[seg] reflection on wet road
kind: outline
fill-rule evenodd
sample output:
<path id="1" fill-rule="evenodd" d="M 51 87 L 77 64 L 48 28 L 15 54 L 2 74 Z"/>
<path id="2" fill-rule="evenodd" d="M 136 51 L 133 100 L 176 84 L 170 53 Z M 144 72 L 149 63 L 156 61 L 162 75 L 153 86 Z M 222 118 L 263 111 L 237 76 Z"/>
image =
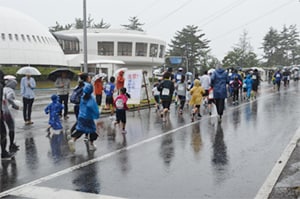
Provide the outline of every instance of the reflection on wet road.
<path id="1" fill-rule="evenodd" d="M 67 136 L 63 133 L 55 135 L 50 139 L 45 137 L 46 133 L 47 117 L 40 113 L 34 112 L 35 125 L 29 128 L 21 126 L 17 128 L 17 142 L 21 144 L 21 150 L 17 153 L 15 161 L 1 167 L 1 196 L 9 195 L 29 197 L 25 193 L 35 193 L 34 189 L 49 194 L 58 190 L 64 193 L 89 193 L 88 197 L 103 195 L 125 198 L 253 198 L 269 173 L 275 162 L 300 124 L 299 117 L 300 111 L 298 87 L 291 87 L 278 93 L 271 91 L 261 94 L 256 101 L 244 102 L 237 106 L 233 106 L 228 102 L 222 123 L 218 123 L 216 117 L 203 114 L 202 118 L 191 123 L 190 112 L 187 108 L 182 116 L 178 116 L 173 105 L 166 123 L 162 123 L 160 116 L 151 109 L 146 109 L 139 112 L 127 112 L 128 119 L 126 141 L 122 136 L 119 129 L 114 127 L 110 119 L 103 117 L 104 125 L 98 132 L 100 136 L 96 143 L 98 149 L 93 153 L 88 153 L 82 138 L 76 144 L 76 154 L 71 154 L 68 150 L 66 140 Z M 68 128 L 75 121 L 72 117 L 67 121 L 63 121 L 64 127 Z"/>

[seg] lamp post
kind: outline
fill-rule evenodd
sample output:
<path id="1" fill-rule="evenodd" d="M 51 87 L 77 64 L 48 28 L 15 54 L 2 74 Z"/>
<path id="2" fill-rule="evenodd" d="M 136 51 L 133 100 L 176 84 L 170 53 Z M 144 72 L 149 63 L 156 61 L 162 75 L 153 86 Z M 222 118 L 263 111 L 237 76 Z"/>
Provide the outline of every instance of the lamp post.
<path id="1" fill-rule="evenodd" d="M 86 20 L 87 22 L 86 17 L 86 0 L 83 0 L 83 45 L 84 49 L 83 47 L 84 61 L 84 72 L 88 72 L 88 65 L 87 61 L 88 63 L 87 50 L 87 29 Z"/>
<path id="2" fill-rule="evenodd" d="M 154 56 L 156 56 L 157 52 L 157 48 L 153 46 L 152 46 L 150 50 L 150 52 L 152 59 L 152 84 L 154 82 L 154 78 L 153 69 L 154 65 L 153 67 L 154 61 Z"/>

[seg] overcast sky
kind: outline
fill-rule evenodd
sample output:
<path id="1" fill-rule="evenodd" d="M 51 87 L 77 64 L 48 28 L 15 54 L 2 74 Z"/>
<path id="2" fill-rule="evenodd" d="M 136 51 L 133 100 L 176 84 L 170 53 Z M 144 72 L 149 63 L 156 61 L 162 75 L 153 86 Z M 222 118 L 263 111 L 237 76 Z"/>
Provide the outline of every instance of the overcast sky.
<path id="1" fill-rule="evenodd" d="M 120 24 L 128 24 L 130 17 L 137 16 L 141 22 L 146 24 L 143 27 L 148 34 L 159 37 L 169 43 L 176 33 L 187 25 L 195 25 L 199 27 L 205 35 L 205 38 L 211 41 L 210 45 L 213 55 L 220 59 L 237 43 L 244 30 L 248 32 L 250 42 L 258 56 L 262 56 L 260 48 L 265 35 L 271 26 L 280 31 L 285 23 L 287 26 L 297 24 L 297 30 L 300 31 L 300 4 L 299 0 L 86 0 L 87 4 L 87 13 L 99 23 L 103 17 L 105 22 L 111 24 L 111 28 L 121 28 Z M 54 26 L 56 21 L 62 24 L 73 23 L 75 18 L 83 18 L 82 10 L 83 0 L 0 0 L 0 6 L 12 8 L 31 16 L 47 27 Z"/>

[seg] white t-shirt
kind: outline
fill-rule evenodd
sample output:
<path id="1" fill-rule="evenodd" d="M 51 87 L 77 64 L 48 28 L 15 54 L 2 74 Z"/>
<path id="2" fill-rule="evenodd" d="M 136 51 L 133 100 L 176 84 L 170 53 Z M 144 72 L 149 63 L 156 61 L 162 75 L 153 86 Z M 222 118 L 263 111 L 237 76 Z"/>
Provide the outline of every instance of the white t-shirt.
<path id="1" fill-rule="evenodd" d="M 210 81 L 210 76 L 208 75 L 203 75 L 203 77 L 202 75 L 200 79 L 201 83 L 201 86 L 206 90 L 208 90 L 210 87 L 211 79 Z"/>

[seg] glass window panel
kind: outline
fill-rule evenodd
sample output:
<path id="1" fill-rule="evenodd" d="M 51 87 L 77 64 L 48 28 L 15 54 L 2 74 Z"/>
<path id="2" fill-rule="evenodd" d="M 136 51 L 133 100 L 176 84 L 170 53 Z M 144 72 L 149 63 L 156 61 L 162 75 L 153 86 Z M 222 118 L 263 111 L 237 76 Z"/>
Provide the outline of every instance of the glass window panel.
<path id="1" fill-rule="evenodd" d="M 136 50 L 135 55 L 138 56 L 147 56 L 147 43 L 136 43 Z"/>
<path id="2" fill-rule="evenodd" d="M 132 43 L 130 42 L 118 42 L 118 56 L 132 56 Z"/>
<path id="3" fill-rule="evenodd" d="M 114 56 L 114 42 L 98 42 L 98 55 L 107 56 Z"/>

